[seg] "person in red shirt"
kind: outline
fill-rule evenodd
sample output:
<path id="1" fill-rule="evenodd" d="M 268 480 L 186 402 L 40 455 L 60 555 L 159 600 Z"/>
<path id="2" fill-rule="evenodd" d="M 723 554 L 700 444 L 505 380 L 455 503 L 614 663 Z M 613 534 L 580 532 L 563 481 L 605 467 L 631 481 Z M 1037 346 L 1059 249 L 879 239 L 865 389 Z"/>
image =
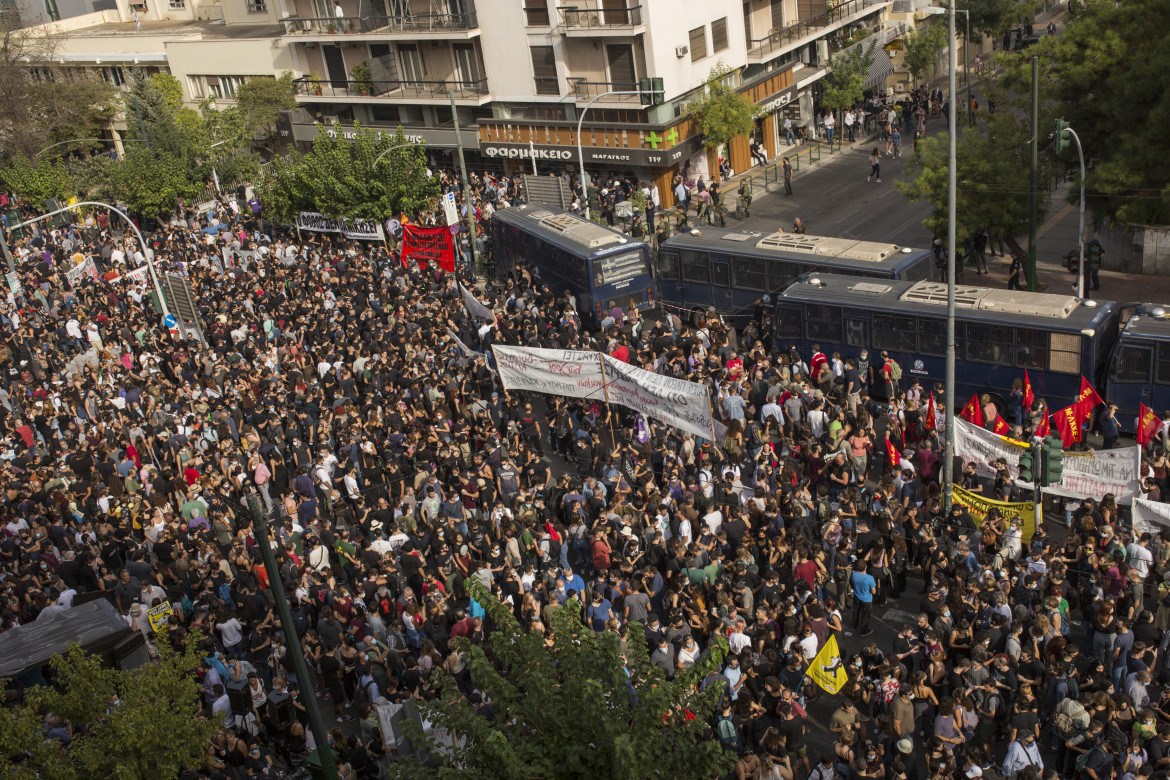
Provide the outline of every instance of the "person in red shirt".
<path id="1" fill-rule="evenodd" d="M 734 380 L 738 379 L 743 370 L 743 361 L 738 357 L 737 353 L 733 351 L 730 355 L 726 366 L 729 376 Z"/>
<path id="2" fill-rule="evenodd" d="M 801 562 L 794 567 L 794 573 L 796 577 L 803 580 L 808 583 L 809 587 L 815 591 L 816 585 L 816 576 L 818 569 L 817 563 L 808 556 L 807 553 L 802 552 L 800 555 Z"/>
<path id="3" fill-rule="evenodd" d="M 827 364 L 828 360 L 824 353 L 820 351 L 819 345 L 814 345 L 813 350 L 814 354 L 810 362 L 810 376 L 816 378 L 819 374 L 821 366 Z"/>

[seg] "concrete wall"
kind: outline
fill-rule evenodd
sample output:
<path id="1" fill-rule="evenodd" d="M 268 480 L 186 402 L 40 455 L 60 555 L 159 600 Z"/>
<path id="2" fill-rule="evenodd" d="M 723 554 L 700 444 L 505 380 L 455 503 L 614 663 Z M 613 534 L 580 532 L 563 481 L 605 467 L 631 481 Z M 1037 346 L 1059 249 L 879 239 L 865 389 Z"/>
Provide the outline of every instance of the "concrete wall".
<path id="1" fill-rule="evenodd" d="M 737 0 L 642 0 L 642 11 L 646 27 L 646 58 L 649 75 L 664 78 L 665 99 L 669 100 L 688 92 L 704 82 L 719 61 L 732 68 L 737 68 L 747 63 L 742 4 Z M 676 46 L 689 46 L 689 31 L 700 26 L 706 26 L 707 56 L 694 63 L 690 52 L 680 58 L 675 55 Z M 720 52 L 712 52 L 710 23 L 725 17 L 727 21 L 728 48 Z"/>
<path id="2" fill-rule="evenodd" d="M 1095 234 L 1102 244 L 1106 253 L 1104 267 L 1111 270 L 1140 274 L 1170 275 L 1170 226 L 1134 226 L 1101 231 Z"/>

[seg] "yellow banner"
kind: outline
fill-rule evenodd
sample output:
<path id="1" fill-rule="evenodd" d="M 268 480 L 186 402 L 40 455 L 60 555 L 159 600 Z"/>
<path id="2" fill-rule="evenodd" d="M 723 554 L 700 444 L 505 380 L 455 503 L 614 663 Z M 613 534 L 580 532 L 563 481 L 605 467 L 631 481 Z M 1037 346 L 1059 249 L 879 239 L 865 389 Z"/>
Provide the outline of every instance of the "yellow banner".
<path id="1" fill-rule="evenodd" d="M 985 498 L 955 485 L 952 489 L 953 502 L 961 504 L 965 506 L 977 525 L 981 526 L 989 508 L 996 508 L 1001 516 L 1010 521 L 1011 518 L 1019 518 L 1025 544 L 1030 542 L 1036 530 L 1035 502 L 1006 502 Z"/>
<path id="2" fill-rule="evenodd" d="M 848 680 L 835 635 L 831 635 L 819 651 L 806 672 L 807 676 L 830 694 L 836 694 L 844 687 Z"/>

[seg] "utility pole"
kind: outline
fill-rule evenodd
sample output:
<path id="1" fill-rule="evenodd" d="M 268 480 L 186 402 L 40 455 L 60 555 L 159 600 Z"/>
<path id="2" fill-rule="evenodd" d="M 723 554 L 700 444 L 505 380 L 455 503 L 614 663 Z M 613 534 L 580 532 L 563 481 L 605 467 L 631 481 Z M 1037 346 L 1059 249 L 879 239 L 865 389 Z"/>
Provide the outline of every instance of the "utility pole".
<path id="1" fill-rule="evenodd" d="M 1032 60 L 1031 122 L 1032 134 L 1030 145 L 1030 191 L 1029 236 L 1027 255 L 1027 277 L 1028 291 L 1037 291 L 1036 266 L 1037 261 L 1038 199 L 1038 148 L 1039 126 L 1038 122 L 1039 80 L 1038 56 L 1033 55 Z"/>
<path id="2" fill-rule="evenodd" d="M 292 658 L 298 682 L 298 692 L 301 702 L 308 714 L 316 746 L 316 752 L 325 780 L 337 780 L 338 772 L 328 740 L 328 734 L 312 688 L 311 680 L 301 645 L 294 626 L 287 596 L 276 560 L 269 543 L 269 532 L 267 518 L 261 509 L 259 497 L 253 494 L 247 497 L 249 507 L 254 523 L 257 541 L 268 577 L 285 638 L 287 651 Z"/>
<path id="3" fill-rule="evenodd" d="M 9 274 L 16 274 L 16 268 L 7 241 L 6 231 L 0 226 L 0 250 L 2 250 L 3 255 Z M 22 290 L 18 297 L 22 308 L 28 303 Z"/>
<path id="4" fill-rule="evenodd" d="M 956 356 L 955 321 L 956 252 L 957 149 L 956 144 L 957 127 L 956 92 L 956 41 L 955 0 L 950 0 L 948 19 L 948 81 L 949 95 L 948 126 L 949 162 L 948 166 L 947 271 L 946 369 L 945 374 L 945 438 L 943 472 L 944 488 L 944 511 L 949 513 L 952 504 L 954 449 L 955 366 Z"/>
<path id="5" fill-rule="evenodd" d="M 469 233 L 469 242 L 472 255 L 474 272 L 478 275 L 482 275 L 483 271 L 480 261 L 477 245 L 477 234 L 475 222 L 475 213 L 471 198 L 470 182 L 467 172 L 460 128 L 453 90 L 449 90 L 449 97 L 453 120 L 460 166 L 463 183 L 463 195 L 467 226 Z"/>

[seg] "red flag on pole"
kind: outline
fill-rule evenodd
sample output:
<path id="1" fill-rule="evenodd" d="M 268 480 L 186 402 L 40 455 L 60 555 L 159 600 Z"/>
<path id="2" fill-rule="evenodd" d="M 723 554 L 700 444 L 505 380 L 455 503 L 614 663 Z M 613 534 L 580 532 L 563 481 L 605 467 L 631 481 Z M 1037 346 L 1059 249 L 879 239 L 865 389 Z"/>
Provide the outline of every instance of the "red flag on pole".
<path id="1" fill-rule="evenodd" d="M 885 442 L 887 454 L 891 469 L 896 469 L 900 466 L 901 456 L 894 444 L 890 441 L 888 433 L 886 435 Z"/>
<path id="2" fill-rule="evenodd" d="M 1010 434 L 1011 430 L 1010 426 L 1003 419 L 998 413 L 993 425 L 993 432 L 998 435 L 1005 436 Z"/>
<path id="3" fill-rule="evenodd" d="M 926 430 L 933 430 L 936 425 L 936 418 L 935 403 L 932 391 L 929 396 L 925 414 L 924 423 Z"/>
<path id="4" fill-rule="evenodd" d="M 1157 417 L 1153 410 L 1143 404 L 1140 404 L 1136 435 L 1138 444 L 1144 446 L 1154 440 L 1163 427 L 1163 421 Z"/>
<path id="5" fill-rule="evenodd" d="M 1097 405 L 1102 404 L 1103 401 L 1093 386 L 1082 375 L 1082 380 L 1081 387 L 1076 404 L 1079 410 L 1082 421 L 1088 418 Z"/>
<path id="6" fill-rule="evenodd" d="M 1034 436 L 1041 438 L 1045 438 L 1049 436 L 1051 432 L 1050 418 L 1047 409 L 1046 403 L 1042 401 L 1041 404 L 1042 415 L 1036 426 Z"/>
<path id="7" fill-rule="evenodd" d="M 1034 402 L 1035 398 L 1029 375 L 1027 370 L 1025 370 L 1023 389 L 1023 398 L 1025 411 L 1030 410 Z"/>
<path id="8" fill-rule="evenodd" d="M 984 426 L 984 420 L 978 396 L 976 393 L 963 408 L 959 416 L 971 423 L 980 427 Z"/>
<path id="9" fill-rule="evenodd" d="M 1085 419 L 1081 412 L 1078 404 L 1073 404 L 1053 414 L 1053 423 L 1060 435 L 1065 449 L 1082 440 L 1082 425 Z"/>

